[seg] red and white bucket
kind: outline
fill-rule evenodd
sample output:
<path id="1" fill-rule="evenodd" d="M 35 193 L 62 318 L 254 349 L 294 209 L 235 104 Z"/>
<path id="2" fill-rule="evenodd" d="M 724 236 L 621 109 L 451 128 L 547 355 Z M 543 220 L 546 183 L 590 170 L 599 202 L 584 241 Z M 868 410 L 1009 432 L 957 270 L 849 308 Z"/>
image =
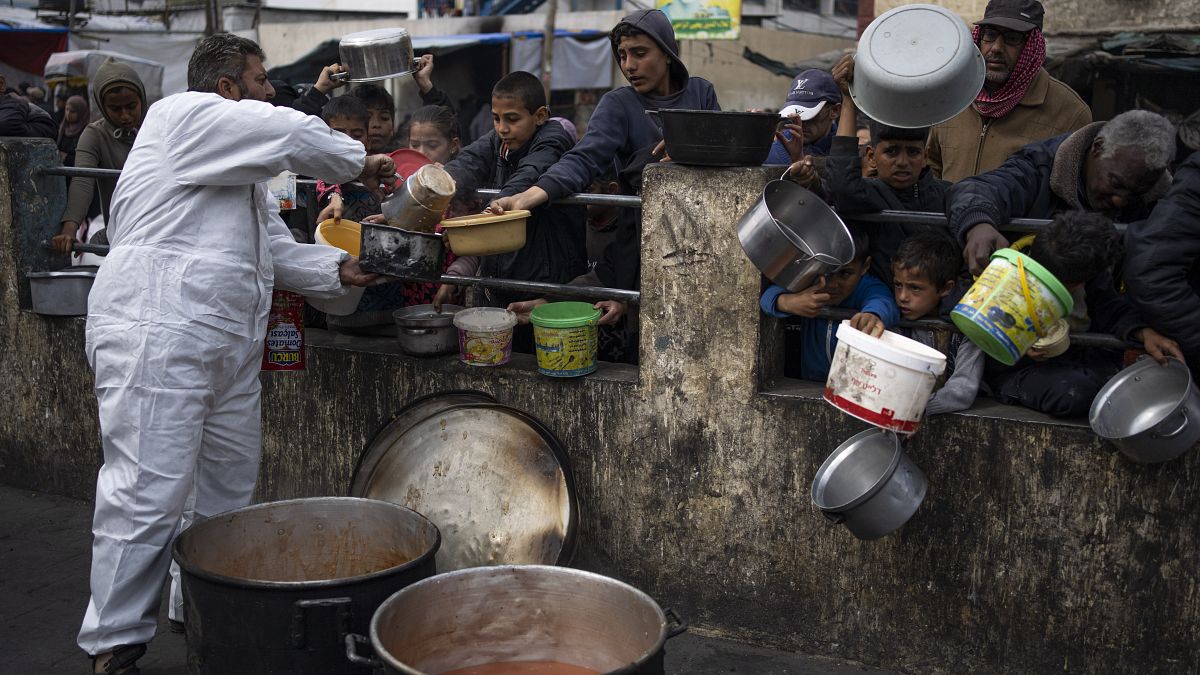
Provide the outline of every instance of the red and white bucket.
<path id="1" fill-rule="evenodd" d="M 938 377 L 946 368 L 946 357 L 940 352 L 908 338 L 887 331 L 877 338 L 850 327 L 849 321 L 842 321 L 837 330 L 838 342 L 824 392 L 824 398 L 836 407 L 853 416 L 881 428 L 909 435 L 916 431 Z"/>

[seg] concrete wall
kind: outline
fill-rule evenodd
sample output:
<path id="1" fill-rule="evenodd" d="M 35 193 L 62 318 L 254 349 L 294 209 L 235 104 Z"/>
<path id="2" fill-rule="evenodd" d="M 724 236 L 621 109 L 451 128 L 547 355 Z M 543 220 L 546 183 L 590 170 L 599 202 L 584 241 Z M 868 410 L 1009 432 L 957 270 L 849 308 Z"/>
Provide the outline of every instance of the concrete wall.
<path id="1" fill-rule="evenodd" d="M 476 388 L 538 416 L 564 442 L 573 463 L 581 508 L 579 566 L 622 577 L 682 612 L 703 632 L 922 673 L 1006 672 L 1193 673 L 1200 669 L 1200 482 L 1200 452 L 1159 466 L 1133 466 L 1079 424 L 1065 424 L 983 403 L 968 413 L 933 419 L 907 446 L 930 480 L 930 494 L 914 518 L 894 536 L 862 543 L 812 509 L 808 486 L 826 454 L 863 426 L 820 401 L 818 386 L 776 378 L 778 326 L 756 310 L 760 278 L 739 249 L 732 227 L 771 176 L 763 169 L 704 170 L 655 165 L 646 176 L 643 251 L 642 366 L 610 366 L 581 380 L 557 381 L 537 376 L 528 357 L 496 370 L 467 368 L 451 358 L 426 361 L 400 356 L 393 343 L 311 332 L 307 373 L 264 376 L 264 457 L 259 496 L 264 499 L 345 493 L 359 454 L 391 416 L 414 397 L 447 389 Z M 97 428 L 82 351 L 83 320 L 46 318 L 18 310 L 21 276 L 13 250 L 21 231 L 57 219 L 14 217 L 13 206 L 29 196 L 12 193 L 7 178 L 33 175 L 11 146 L 0 146 L 0 379 L 9 395 L 0 423 L 0 482 L 87 497 L 99 462 Z"/>
<path id="2" fill-rule="evenodd" d="M 1042 0 L 1046 10 L 1045 31 L 1051 34 L 1079 34 L 1113 33 L 1124 31 L 1161 31 L 1172 32 L 1197 30 L 1200 26 L 1200 3 L 1196 0 Z M 946 7 L 960 14 L 967 22 L 973 22 L 982 17 L 988 0 L 875 0 L 876 15 L 896 7 L 921 1 Z"/>

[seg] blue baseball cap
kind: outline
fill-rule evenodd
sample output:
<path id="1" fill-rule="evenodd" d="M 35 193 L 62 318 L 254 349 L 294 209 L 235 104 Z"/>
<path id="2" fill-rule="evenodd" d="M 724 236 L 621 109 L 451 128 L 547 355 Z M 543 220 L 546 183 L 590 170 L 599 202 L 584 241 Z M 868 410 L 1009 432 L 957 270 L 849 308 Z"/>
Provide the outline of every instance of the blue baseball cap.
<path id="1" fill-rule="evenodd" d="M 798 74 L 793 80 L 783 108 L 779 111 L 781 117 L 799 116 L 802 121 L 807 121 L 818 115 L 827 103 L 838 104 L 842 103 L 842 93 L 830 73 L 819 69 L 809 69 Z"/>

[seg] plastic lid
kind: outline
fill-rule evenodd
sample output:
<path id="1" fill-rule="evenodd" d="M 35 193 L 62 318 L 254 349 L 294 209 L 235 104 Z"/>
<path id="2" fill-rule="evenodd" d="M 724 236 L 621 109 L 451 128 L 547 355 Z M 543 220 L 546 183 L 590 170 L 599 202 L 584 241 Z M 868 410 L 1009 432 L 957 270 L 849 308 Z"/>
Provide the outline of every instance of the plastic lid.
<path id="1" fill-rule="evenodd" d="M 595 324 L 603 313 L 588 302 L 556 302 L 542 305 L 535 308 L 531 314 L 531 322 L 536 326 L 546 328 L 575 328 Z"/>
<path id="2" fill-rule="evenodd" d="M 995 251 L 992 255 L 991 259 L 1000 258 L 1006 260 L 1015 266 L 1018 259 L 1022 259 L 1025 270 L 1031 275 L 1035 277 L 1049 289 L 1063 308 L 1063 316 L 1071 315 L 1074 305 L 1074 300 L 1070 292 L 1057 278 L 1031 257 L 1013 249 L 1006 248 Z"/>
<path id="3" fill-rule="evenodd" d="M 841 321 L 836 333 L 837 338 L 858 350 L 902 367 L 938 376 L 945 370 L 946 358 L 942 353 L 913 340 L 886 330 L 881 337 L 876 338 L 851 327 L 849 321 Z"/>
<path id="4" fill-rule="evenodd" d="M 528 218 L 530 216 L 530 212 L 526 210 L 512 210 L 499 215 L 488 213 L 464 216 L 450 219 L 442 221 L 442 226 L 446 228 L 481 225 L 512 220 Z"/>
<path id="5" fill-rule="evenodd" d="M 518 321 L 515 313 L 506 309 L 489 307 L 479 307 L 463 310 L 455 314 L 453 322 L 455 326 L 461 329 L 474 332 L 496 332 L 509 329 L 516 325 Z"/>

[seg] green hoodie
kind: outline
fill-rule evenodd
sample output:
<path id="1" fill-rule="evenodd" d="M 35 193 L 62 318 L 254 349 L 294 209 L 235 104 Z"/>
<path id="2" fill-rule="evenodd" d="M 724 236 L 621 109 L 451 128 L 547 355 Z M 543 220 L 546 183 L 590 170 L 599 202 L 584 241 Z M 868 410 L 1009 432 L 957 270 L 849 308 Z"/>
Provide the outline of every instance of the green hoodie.
<path id="1" fill-rule="evenodd" d="M 100 66 L 92 83 L 95 104 L 105 116 L 88 126 L 81 135 L 77 146 L 75 166 L 89 168 L 122 169 L 135 138 L 137 130 L 120 129 L 109 120 L 102 104 L 103 95 L 113 87 L 124 86 L 134 88 L 141 97 L 144 117 L 146 106 L 145 88 L 139 77 L 131 67 L 110 58 Z M 86 216 L 98 181 L 103 212 L 107 223 L 112 195 L 117 181 L 109 178 L 97 179 L 75 177 L 71 179 L 66 208 L 62 220 L 81 223 Z"/>

